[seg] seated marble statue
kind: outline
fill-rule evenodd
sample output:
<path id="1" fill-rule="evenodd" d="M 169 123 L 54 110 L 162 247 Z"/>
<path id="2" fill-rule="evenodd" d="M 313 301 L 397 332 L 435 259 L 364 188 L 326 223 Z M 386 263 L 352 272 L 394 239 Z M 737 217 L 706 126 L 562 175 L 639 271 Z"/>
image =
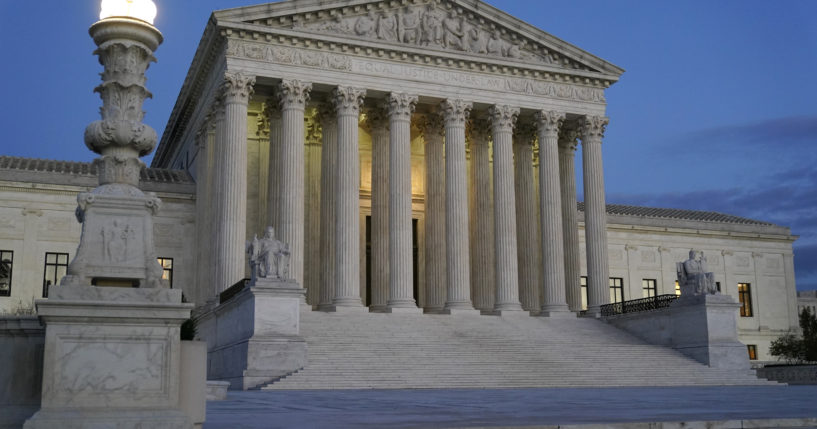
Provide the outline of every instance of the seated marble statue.
<path id="1" fill-rule="evenodd" d="M 708 271 L 706 259 L 702 251 L 696 250 L 690 250 L 688 260 L 677 263 L 677 274 L 678 280 L 681 290 L 681 295 L 717 294 L 717 288 L 714 279 L 714 274 Z"/>
<path id="2" fill-rule="evenodd" d="M 289 265 L 290 253 L 288 244 L 283 243 L 275 238 L 274 227 L 267 227 L 263 237 L 259 239 L 256 234 L 251 242 L 248 243 L 247 249 L 253 281 L 257 278 L 289 279 Z"/>

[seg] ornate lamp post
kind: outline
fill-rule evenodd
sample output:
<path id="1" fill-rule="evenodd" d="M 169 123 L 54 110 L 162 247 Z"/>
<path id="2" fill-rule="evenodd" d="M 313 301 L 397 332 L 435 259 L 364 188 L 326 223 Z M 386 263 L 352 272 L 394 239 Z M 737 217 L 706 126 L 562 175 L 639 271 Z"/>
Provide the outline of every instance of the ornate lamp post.
<path id="1" fill-rule="evenodd" d="M 144 115 L 142 108 L 144 100 L 151 95 L 145 86 L 145 71 L 154 59 L 153 54 L 163 40 L 161 34 L 152 24 L 157 9 L 151 0 L 102 0 L 100 21 L 92 25 L 89 31 L 98 47 L 95 52 L 104 68 L 102 83 L 95 90 L 102 99 L 101 120 L 91 123 L 85 130 L 85 145 L 101 156 L 94 161 L 98 173 L 100 186 L 88 193 L 79 194 L 77 216 L 83 227 L 81 241 L 76 255 L 68 269 L 68 274 L 60 284 L 64 286 L 81 286 L 85 285 L 114 286 L 162 287 L 161 277 L 162 271 L 156 260 L 152 236 L 152 218 L 159 210 L 160 200 L 152 194 L 143 193 L 139 188 L 140 171 L 145 164 L 138 158 L 151 153 L 157 141 L 156 131 L 142 123 Z"/>
<path id="2" fill-rule="evenodd" d="M 156 132 L 143 123 L 142 103 L 150 94 L 145 86 L 145 72 L 162 40 L 161 33 L 151 24 L 157 10 L 151 0 L 103 0 L 100 20 L 91 26 L 90 33 L 98 47 L 95 52 L 104 68 L 102 83 L 96 89 L 102 99 L 101 120 L 90 123 L 85 132 L 85 144 L 100 156 L 94 162 L 99 174 L 99 187 L 78 195 L 77 219 L 83 224 L 78 251 L 59 287 L 52 288 L 49 299 L 36 301 L 38 312 L 46 327 L 43 361 L 41 409 L 24 424 L 25 429 L 110 427 L 133 429 L 146 427 L 187 429 L 203 421 L 203 385 L 206 371 L 203 349 L 198 357 L 180 342 L 180 324 L 189 317 L 193 305 L 181 303 L 181 289 L 167 289 L 160 279 L 162 271 L 156 260 L 153 242 L 153 215 L 158 212 L 160 201 L 154 194 L 142 192 L 138 185 L 143 162 L 138 158 L 152 152 L 157 140 Z"/>

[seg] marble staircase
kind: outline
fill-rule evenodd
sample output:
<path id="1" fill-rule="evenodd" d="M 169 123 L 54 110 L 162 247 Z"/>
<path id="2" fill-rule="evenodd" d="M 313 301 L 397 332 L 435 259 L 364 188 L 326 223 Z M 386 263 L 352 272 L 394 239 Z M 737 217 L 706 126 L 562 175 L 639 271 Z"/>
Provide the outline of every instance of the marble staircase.
<path id="1" fill-rule="evenodd" d="M 534 317 L 508 317 L 465 315 L 444 315 L 304 312 L 301 317 L 301 332 L 309 346 L 309 364 L 302 370 L 260 388 L 273 390 L 332 389 L 579 387 L 636 386 L 769 385 L 767 381 L 758 379 L 752 370 L 738 371 L 709 368 L 669 348 L 649 345 L 627 333 L 598 320 L 583 318 L 557 319 Z"/>

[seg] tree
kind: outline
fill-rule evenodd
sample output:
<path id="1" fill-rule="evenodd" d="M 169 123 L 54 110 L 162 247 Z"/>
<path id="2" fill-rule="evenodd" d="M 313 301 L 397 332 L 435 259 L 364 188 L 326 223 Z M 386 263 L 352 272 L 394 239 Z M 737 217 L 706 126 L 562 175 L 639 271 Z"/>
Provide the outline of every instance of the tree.
<path id="1" fill-rule="evenodd" d="M 817 315 L 811 313 L 810 308 L 804 308 L 799 317 L 799 322 L 802 332 L 802 336 L 791 333 L 786 334 L 771 342 L 770 353 L 774 356 L 785 359 L 789 363 L 802 363 L 808 361 L 817 361 Z"/>

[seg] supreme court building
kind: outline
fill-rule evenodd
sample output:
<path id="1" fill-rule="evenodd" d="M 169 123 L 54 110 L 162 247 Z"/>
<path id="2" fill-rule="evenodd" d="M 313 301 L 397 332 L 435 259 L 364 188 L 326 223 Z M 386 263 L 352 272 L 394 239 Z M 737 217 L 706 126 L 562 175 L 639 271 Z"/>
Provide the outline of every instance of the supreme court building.
<path id="1" fill-rule="evenodd" d="M 554 317 L 585 311 L 594 316 L 606 302 L 675 293 L 675 266 L 692 247 L 704 250 L 722 290 L 743 304 L 739 326 L 742 341 L 756 345 L 763 360 L 770 341 L 798 325 L 790 229 L 719 213 L 606 205 L 602 148 L 607 119 L 605 89 L 616 82 L 624 70 L 478 0 L 292 0 L 215 12 L 208 23 L 150 168 L 143 175 L 143 183 L 166 203 L 154 226 L 158 256 L 171 261 L 170 272 L 189 300 L 201 306 L 249 275 L 245 254 L 246 241 L 273 225 L 277 238 L 291 246 L 291 274 L 306 290 L 306 300 L 316 311 L 498 313 L 528 311 Z M 63 162 L 30 169 L 22 160 L 0 159 L 0 169 L 15 173 L 0 183 L 0 198 L 10 203 L 0 213 L 0 251 L 12 252 L 14 267 L 36 285 L 42 252 L 74 253 L 79 230 L 71 221 L 74 189 L 94 185 L 90 172 Z M 575 155 L 581 145 L 584 203 L 577 203 Z M 10 286 L 10 296 L 40 297 L 38 285 L 22 296 Z M 62 198 L 44 203 L 38 192 Z M 36 231 L 52 233 L 37 239 Z"/>

